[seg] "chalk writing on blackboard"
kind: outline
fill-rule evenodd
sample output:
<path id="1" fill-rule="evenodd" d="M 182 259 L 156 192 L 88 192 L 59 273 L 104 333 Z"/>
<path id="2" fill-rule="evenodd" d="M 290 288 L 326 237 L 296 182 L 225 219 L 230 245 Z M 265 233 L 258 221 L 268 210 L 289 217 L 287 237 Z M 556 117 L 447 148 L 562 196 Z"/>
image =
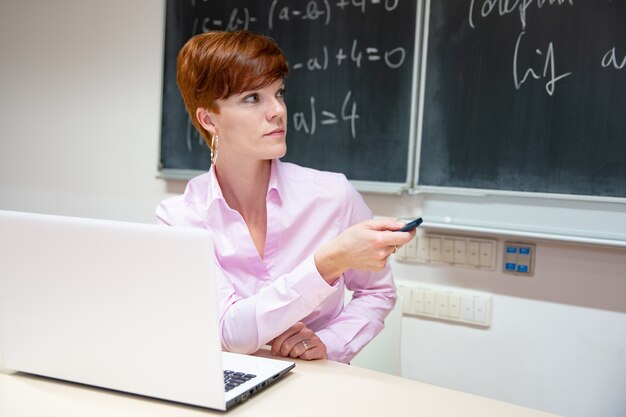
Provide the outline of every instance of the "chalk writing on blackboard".
<path id="1" fill-rule="evenodd" d="M 545 85 L 546 92 L 550 95 L 554 95 L 555 86 L 556 82 L 572 74 L 569 72 L 556 75 L 556 68 L 554 47 L 552 42 L 549 43 L 545 53 L 538 49 L 536 49 L 536 55 L 545 56 L 545 64 L 543 65 L 543 69 L 538 71 L 532 68 L 526 69 L 522 78 L 519 77 L 520 69 L 520 65 L 518 65 L 518 58 L 520 46 L 522 39 L 526 31 L 522 31 L 518 36 L 515 48 L 513 63 L 513 76 L 516 90 L 519 90 L 521 87 L 527 80 L 530 75 L 534 80 L 544 79 L 548 80 Z"/>
<path id="2" fill-rule="evenodd" d="M 533 67 L 520 62 L 520 53 L 525 47 L 523 39 L 526 33 L 528 15 L 527 11 L 534 7 L 538 12 L 545 6 L 563 7 L 574 6 L 574 0 L 517 0 L 513 1 L 503 0 L 471 0 L 468 10 L 468 21 L 470 28 L 475 29 L 481 20 L 494 15 L 500 17 L 515 13 L 519 15 L 521 30 L 516 41 L 513 54 L 513 84 L 517 91 L 527 82 L 533 80 L 546 80 L 545 89 L 548 95 L 554 95 L 557 82 L 566 77 L 572 75 L 572 71 L 564 71 L 560 73 L 557 70 L 556 48 L 553 42 L 549 40 L 545 49 L 535 48 L 534 53 L 543 58 L 542 65 Z M 615 46 L 600 57 L 600 62 L 603 68 L 623 69 L 626 65 L 626 55 L 620 63 Z"/>
<path id="3" fill-rule="evenodd" d="M 582 1 L 566 0 L 471 0 L 464 2 L 431 0 L 428 4 L 427 55 L 424 78 L 423 116 L 418 181 L 418 185 L 594 196 L 626 197 L 626 168 L 623 139 L 626 135 L 626 124 L 620 116 L 625 113 L 626 53 L 625 0 Z"/>
<path id="4" fill-rule="evenodd" d="M 346 61 L 352 62 L 357 69 L 369 62 L 382 62 L 389 68 L 394 69 L 399 67 L 405 62 L 406 52 L 403 47 L 397 47 L 390 50 L 380 51 L 379 48 L 370 46 L 364 47 L 359 47 L 357 39 L 353 39 L 350 51 L 350 55 L 347 55 L 343 47 L 338 47 L 334 53 L 329 53 L 329 46 L 323 45 L 319 56 L 310 57 L 305 63 L 301 62 L 295 62 L 290 67 L 294 70 L 305 68 L 311 71 L 318 70 L 327 70 L 330 64 L 340 67 Z"/>
<path id="5" fill-rule="evenodd" d="M 348 90 L 343 101 L 339 112 L 326 109 L 320 110 L 318 113 L 316 106 L 316 98 L 312 95 L 309 101 L 310 107 L 306 112 L 302 111 L 294 112 L 292 117 L 293 119 L 293 127 L 297 132 L 301 132 L 311 136 L 315 135 L 318 125 L 324 126 L 329 125 L 333 125 L 342 122 L 350 123 L 351 138 L 356 139 L 356 120 L 360 117 L 357 111 L 357 103 L 350 99 L 352 92 Z M 192 152 L 192 141 L 201 144 L 203 140 L 197 130 L 194 129 L 193 125 L 189 119 L 187 126 L 186 142 L 188 151 Z"/>
<path id="6" fill-rule="evenodd" d="M 276 21 L 309 21 L 322 20 L 326 26 L 331 23 L 332 15 L 332 7 L 328 0 L 317 1 L 313 0 L 309 1 L 303 9 L 295 7 L 290 4 L 280 6 L 279 0 L 273 0 L 269 7 L 267 19 L 267 29 L 273 30 Z M 234 7 L 228 14 L 227 18 L 214 18 L 210 16 L 204 16 L 203 18 L 195 17 L 193 23 L 193 35 L 213 29 L 218 29 L 230 31 L 250 29 L 250 25 L 260 20 L 258 16 L 252 15 L 248 7 L 238 8 Z M 367 4 L 366 0 L 341 0 L 334 4 L 335 8 L 342 10 L 349 6 L 360 9 L 361 13 L 365 14 Z M 392 11 L 397 8 L 399 0 L 371 0 L 371 6 L 382 4 L 386 11 Z M 195 0 L 191 0 L 192 9 L 196 7 L 198 2 Z M 200 1 L 205 4 L 206 0 Z"/>
<path id="7" fill-rule="evenodd" d="M 351 137 L 356 140 L 356 120 L 360 117 L 357 113 L 357 106 L 356 102 L 350 100 L 352 92 L 348 91 L 342 104 L 339 116 L 335 113 L 327 110 L 321 110 L 320 113 L 323 118 L 318 122 L 322 125 L 330 125 L 338 123 L 339 121 L 350 122 Z M 297 112 L 293 114 L 294 127 L 296 131 L 302 131 L 309 135 L 314 135 L 317 127 L 317 115 L 315 103 L 315 96 L 310 96 L 310 118 L 307 119 L 305 112 Z"/>
<path id="8" fill-rule="evenodd" d="M 626 53 L 620 64 L 618 59 L 615 46 L 606 52 L 602 58 L 602 64 L 601 62 L 602 67 L 606 68 L 608 67 L 612 67 L 619 70 L 626 68 Z"/>
<path id="9" fill-rule="evenodd" d="M 176 83 L 176 55 L 186 41 L 194 35 L 214 30 L 248 30 L 265 34 L 276 41 L 286 55 L 291 71 L 286 80 L 288 119 L 287 152 L 284 161 L 323 170 L 344 173 L 349 179 L 377 183 L 390 183 L 394 192 L 400 187 L 405 187 L 413 176 L 408 158 L 398 158 L 398 149 L 409 149 L 414 138 L 414 99 L 415 43 L 419 2 L 413 0 L 167 0 L 166 31 L 160 166 L 162 170 L 205 170 L 210 163 L 210 153 L 186 113 Z"/>
<path id="10" fill-rule="evenodd" d="M 332 66 L 337 67 L 349 64 L 358 70 L 368 64 L 373 65 L 379 64 L 393 70 L 404 65 L 407 54 L 405 48 L 401 46 L 388 49 L 383 49 L 375 45 L 361 45 L 358 39 L 353 39 L 348 44 L 331 46 L 321 45 L 319 53 L 290 64 L 291 70 L 326 71 Z M 319 125 L 323 126 L 345 122 L 349 123 L 351 138 L 357 139 L 356 122 L 359 117 L 357 110 L 358 104 L 351 99 L 352 91 L 347 91 L 339 112 L 327 109 L 317 110 L 315 96 L 309 98 L 309 109 L 296 109 L 291 116 L 294 130 L 310 136 L 315 135 Z M 302 9 L 290 4 L 281 5 L 281 0 L 273 0 L 269 6 L 267 18 L 267 27 L 272 30 L 276 21 L 293 21 L 300 22 L 322 20 L 326 26 L 331 22 L 334 10 L 328 0 L 310 0 Z M 195 17 L 193 21 L 192 33 L 200 33 L 215 29 L 236 30 L 240 29 L 248 30 L 261 20 L 246 7 L 231 9 L 224 18 Z M 335 9 L 341 10 L 348 6 L 356 8 L 365 14 L 368 3 L 364 0 L 340 0 L 334 4 Z M 187 150 L 192 151 L 191 142 L 197 140 L 200 144 L 202 140 L 198 133 L 194 131 L 189 121 L 187 127 Z M 386 11 L 393 11 L 398 5 L 398 0 L 371 0 L 371 6 L 382 4 Z M 529 74 L 534 75 L 533 70 L 528 70 L 521 84 Z M 192 0 L 192 7 L 196 6 L 198 0 Z"/>
<path id="11" fill-rule="evenodd" d="M 476 8 L 476 0 L 471 0 L 469 8 L 469 24 L 471 28 L 475 28 L 475 17 L 486 18 L 493 13 L 502 16 L 518 12 L 522 30 L 526 27 L 527 10 L 532 7 L 539 9 L 545 6 L 574 6 L 574 0 L 516 0 L 512 1 L 508 0 L 482 0 L 482 6 Z"/>

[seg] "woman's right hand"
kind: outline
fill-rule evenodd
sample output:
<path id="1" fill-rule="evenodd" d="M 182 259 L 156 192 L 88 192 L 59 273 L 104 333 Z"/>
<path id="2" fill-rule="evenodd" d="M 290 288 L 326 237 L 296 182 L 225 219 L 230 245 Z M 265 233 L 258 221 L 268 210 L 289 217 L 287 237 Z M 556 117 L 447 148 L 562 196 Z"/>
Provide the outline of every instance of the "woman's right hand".
<path id="1" fill-rule="evenodd" d="M 392 220 L 368 220 L 352 226 L 330 241 L 322 245 L 315 254 L 315 262 L 320 275 L 328 282 L 332 284 L 342 273 L 349 269 L 376 271 L 382 270 L 385 266 L 389 256 L 396 251 L 398 247 L 408 243 L 415 235 L 416 231 L 406 232 L 400 232 L 394 231 L 404 227 L 404 222 Z"/>
<path id="2" fill-rule="evenodd" d="M 276 356 L 299 358 L 304 360 L 327 359 L 328 355 L 326 346 L 318 336 L 302 322 L 298 322 L 280 335 L 270 342 L 272 354 Z"/>

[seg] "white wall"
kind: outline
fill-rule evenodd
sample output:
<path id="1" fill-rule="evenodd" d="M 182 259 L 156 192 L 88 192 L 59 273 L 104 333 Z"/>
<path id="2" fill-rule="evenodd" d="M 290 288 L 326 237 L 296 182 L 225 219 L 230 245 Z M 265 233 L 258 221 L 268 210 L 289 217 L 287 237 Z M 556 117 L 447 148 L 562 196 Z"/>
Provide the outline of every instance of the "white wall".
<path id="1" fill-rule="evenodd" d="M 402 355 L 402 375 L 417 379 L 569 416 L 623 416 L 626 412 L 626 399 L 623 392 L 626 387 L 626 317 L 624 303 L 626 292 L 626 257 L 623 250 L 600 250 L 589 248 L 557 246 L 539 242 L 537 246 L 537 262 L 534 278 L 507 275 L 500 272 L 482 272 L 451 268 L 397 266 L 397 275 L 414 282 L 475 289 L 493 294 L 493 320 L 490 329 L 451 324 L 432 320 L 407 319 L 403 320 Z"/>
<path id="2" fill-rule="evenodd" d="M 93 0 L 0 0 L 0 209 L 20 210 L 152 222 L 154 208 L 160 199 L 183 190 L 183 184 L 156 179 L 159 144 L 164 8 L 163 0 L 112 0 L 105 2 Z M 393 262 L 398 283 L 436 285 L 482 290 L 493 294 L 493 325 L 487 329 L 396 315 L 379 343 L 395 370 L 399 368 L 403 376 L 574 417 L 593 416 L 624 417 L 626 407 L 626 250 L 536 242 L 538 254 L 535 277 L 527 278 L 441 266 L 417 265 Z M 405 217 L 419 212 L 420 197 L 367 195 L 366 199 L 377 215 Z M 367 352 L 355 362 L 379 367 Z"/>
<path id="3" fill-rule="evenodd" d="M 0 5 L 0 118 L 0 201 L 3 208 L 148 221 L 156 204 L 165 195 L 166 183 L 154 179 L 157 173 L 164 24 L 164 1 L 79 1 L 75 0 L 33 1 L 1 0 Z"/>

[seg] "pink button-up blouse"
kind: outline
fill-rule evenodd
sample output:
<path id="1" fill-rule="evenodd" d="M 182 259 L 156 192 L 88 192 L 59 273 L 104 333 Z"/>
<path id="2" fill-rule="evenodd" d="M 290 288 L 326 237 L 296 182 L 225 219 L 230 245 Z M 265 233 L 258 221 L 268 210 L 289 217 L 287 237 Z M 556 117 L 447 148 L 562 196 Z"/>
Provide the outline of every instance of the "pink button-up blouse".
<path id="1" fill-rule="evenodd" d="M 380 272 L 348 270 L 332 286 L 326 283 L 316 269 L 314 254 L 321 244 L 332 239 L 353 224 L 371 218 L 372 214 L 360 195 L 342 174 L 322 172 L 273 159 L 266 200 L 267 210 L 267 230 L 264 257 L 260 257 L 242 217 L 226 203 L 213 169 L 206 173 L 190 180 L 183 195 L 172 197 L 161 202 L 156 211 L 158 222 L 166 225 L 209 229 L 214 234 L 222 345 L 225 350 L 243 353 L 253 353 L 300 320 L 327 345 L 329 359 L 348 363 L 383 327 L 385 318 L 395 304 L 396 291 L 389 265 Z M 344 292 L 346 288 L 354 292 L 350 301 L 344 306 Z"/>

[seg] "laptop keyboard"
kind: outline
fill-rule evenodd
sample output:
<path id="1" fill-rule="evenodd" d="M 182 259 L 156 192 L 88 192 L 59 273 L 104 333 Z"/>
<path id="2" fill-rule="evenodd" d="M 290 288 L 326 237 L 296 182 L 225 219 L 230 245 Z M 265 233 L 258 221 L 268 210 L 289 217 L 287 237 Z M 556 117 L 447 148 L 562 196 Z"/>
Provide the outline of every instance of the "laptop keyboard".
<path id="1" fill-rule="evenodd" d="M 243 383 L 248 381 L 256 377 L 256 375 L 243 373 L 241 372 L 237 372 L 230 370 L 224 370 L 224 377 L 225 391 L 227 392 Z"/>

